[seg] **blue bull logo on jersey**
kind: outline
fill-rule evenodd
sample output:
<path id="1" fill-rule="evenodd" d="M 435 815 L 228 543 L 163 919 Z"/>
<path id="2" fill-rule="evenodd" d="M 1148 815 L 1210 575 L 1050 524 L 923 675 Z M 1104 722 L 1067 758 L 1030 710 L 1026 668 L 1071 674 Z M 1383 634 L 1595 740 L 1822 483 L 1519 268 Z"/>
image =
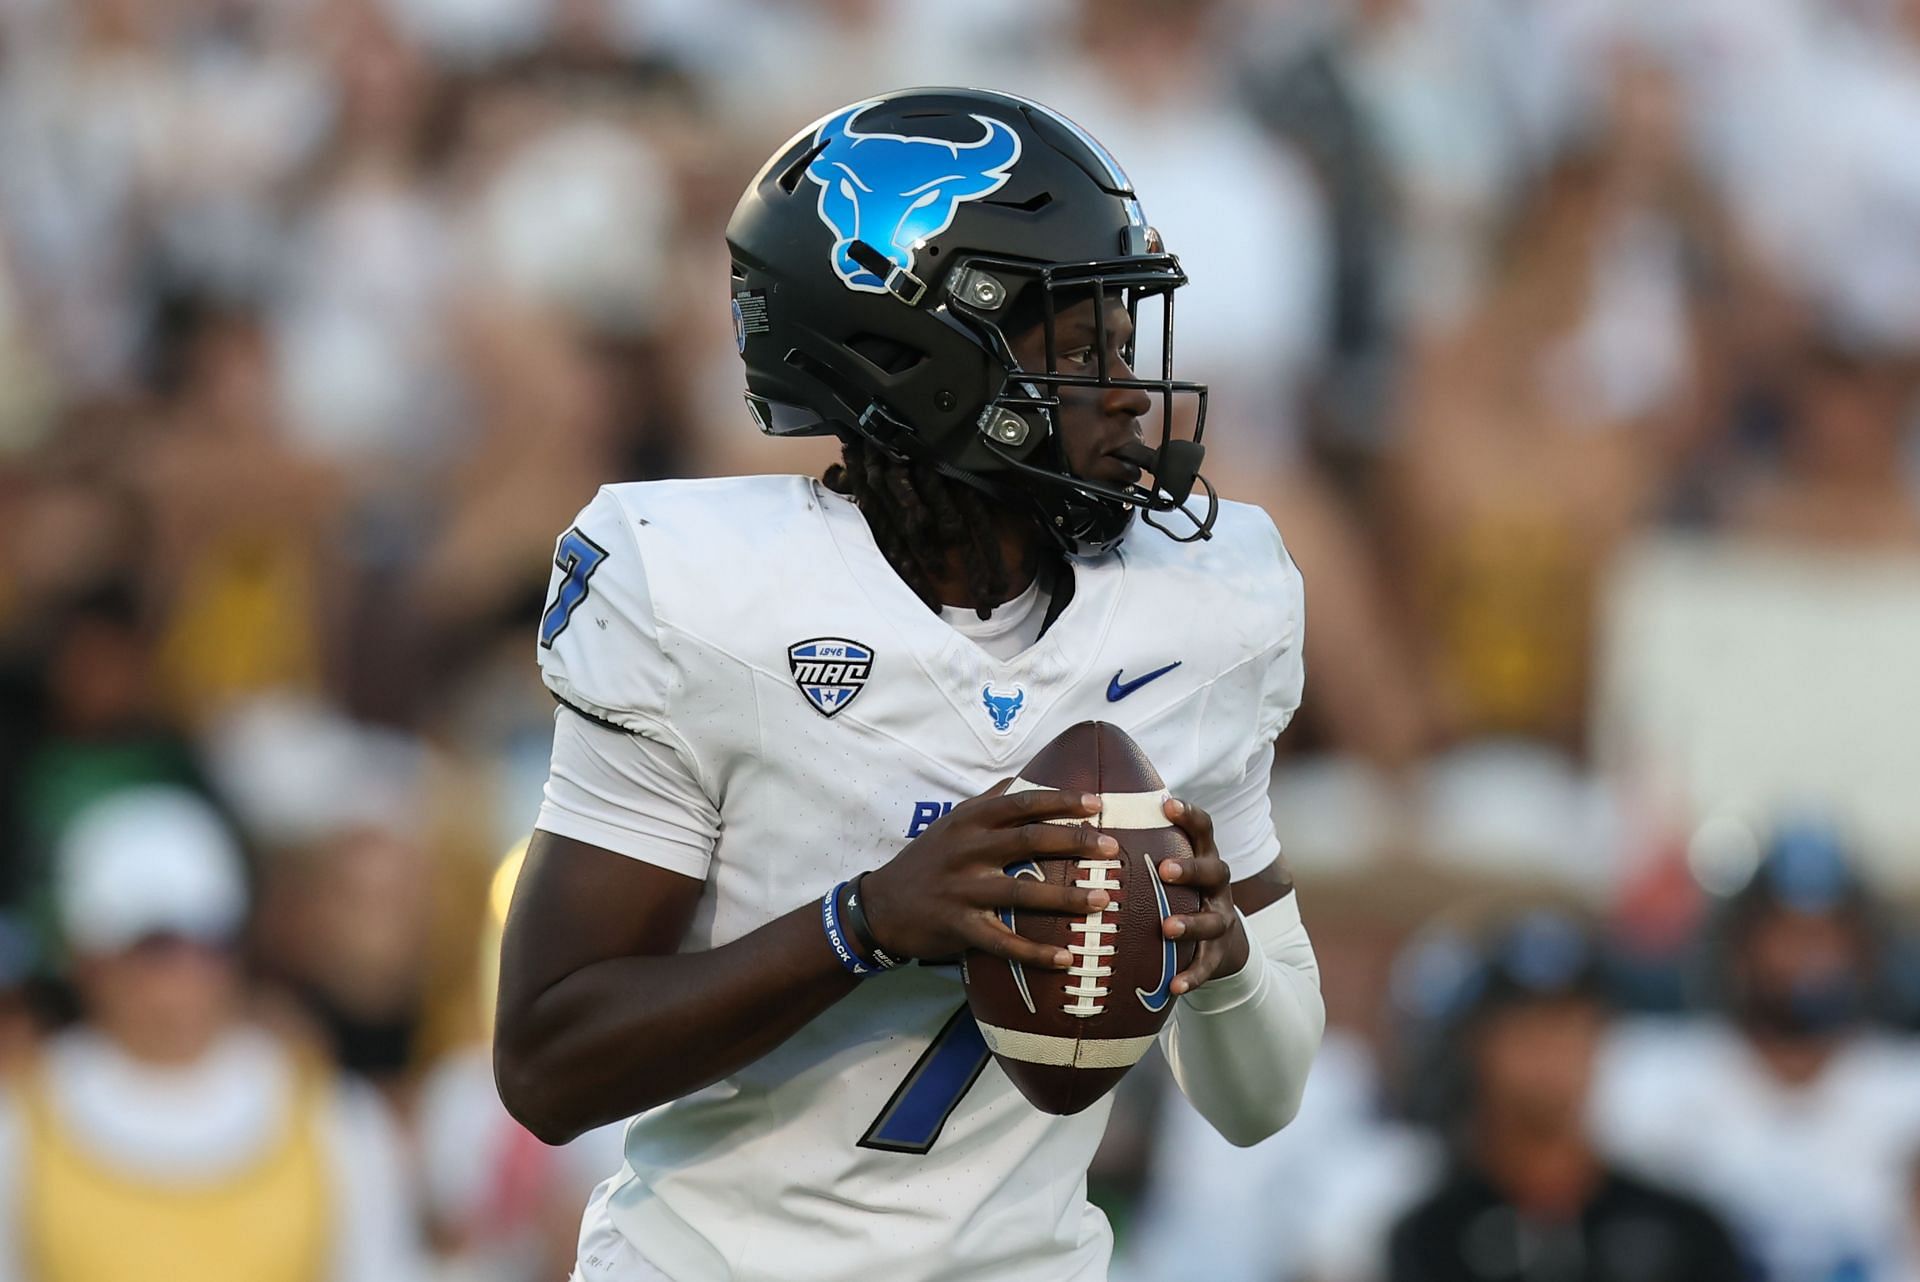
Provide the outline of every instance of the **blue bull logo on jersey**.
<path id="1" fill-rule="evenodd" d="M 1019 135 L 1003 121 L 975 114 L 984 134 L 975 142 L 957 143 L 935 138 L 854 131 L 855 118 L 871 104 L 870 100 L 845 109 L 826 120 L 815 134 L 816 145 L 825 144 L 808 166 L 806 175 L 821 187 L 817 215 L 836 235 L 831 257 L 836 272 L 850 290 L 888 293 L 889 281 L 855 260 L 850 251 L 856 239 L 887 259 L 903 278 L 913 279 L 914 252 L 950 226 L 960 204 L 988 196 L 1003 187 L 1022 151 Z"/>
<path id="2" fill-rule="evenodd" d="M 991 685 L 985 685 L 982 691 L 983 704 L 993 721 L 995 732 L 1002 734 L 1009 733 L 1014 722 L 1024 705 L 1025 691 L 1017 686 L 1012 694 L 996 694 Z"/>

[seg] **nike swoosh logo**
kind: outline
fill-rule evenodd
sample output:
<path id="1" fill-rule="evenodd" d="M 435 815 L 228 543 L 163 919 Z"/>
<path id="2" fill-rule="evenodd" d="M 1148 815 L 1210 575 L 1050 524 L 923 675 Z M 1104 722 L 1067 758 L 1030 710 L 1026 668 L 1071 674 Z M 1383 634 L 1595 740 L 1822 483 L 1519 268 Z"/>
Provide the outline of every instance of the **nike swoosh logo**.
<path id="1" fill-rule="evenodd" d="M 1030 1014 L 1037 1012 L 1022 965 L 1016 961 L 1008 959 L 1016 986 L 1026 1008 Z M 1013 877 L 1027 876 L 1039 881 L 1045 882 L 1045 875 L 1036 863 L 1030 859 L 1006 866 L 1006 875 Z M 1011 931 L 1017 932 L 1015 909 L 1009 906 L 1000 910 L 999 915 L 1004 925 Z"/>
<path id="2" fill-rule="evenodd" d="M 1183 661 L 1176 661 L 1127 682 L 1122 681 L 1123 671 L 1117 671 L 1110 680 L 1106 695 L 1108 702 L 1117 702 L 1141 687 L 1180 666 Z"/>
<path id="3" fill-rule="evenodd" d="M 1171 998 L 1170 987 L 1177 963 L 1176 945 L 1163 935 L 1162 973 L 1156 988 L 1151 990 L 1136 988 L 1136 995 L 1148 1011 L 1157 1013 L 1164 1009 Z M 1146 861 L 1154 889 L 1160 921 L 1164 922 L 1170 914 L 1170 906 L 1154 860 L 1150 858 Z"/>

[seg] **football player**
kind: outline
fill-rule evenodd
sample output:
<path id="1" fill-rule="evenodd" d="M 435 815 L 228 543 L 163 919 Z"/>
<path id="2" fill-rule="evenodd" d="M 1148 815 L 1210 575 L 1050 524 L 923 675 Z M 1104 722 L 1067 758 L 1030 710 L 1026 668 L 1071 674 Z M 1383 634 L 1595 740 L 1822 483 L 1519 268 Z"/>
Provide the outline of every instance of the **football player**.
<path id="1" fill-rule="evenodd" d="M 1297 708 L 1302 679 L 1302 583 L 1269 518 L 1198 481 L 1205 389 L 1171 376 L 1172 294 L 1184 282 L 1115 161 L 1080 127 L 1033 101 L 979 90 L 910 90 L 850 105 L 797 134 L 753 179 L 730 222 L 733 315 L 753 417 L 768 434 L 837 434 L 845 459 L 820 481 L 790 475 L 606 486 L 560 539 L 537 655 L 559 707 L 548 790 L 504 933 L 495 1072 L 508 1109 L 549 1143 L 626 1116 L 625 1165 L 589 1202 L 576 1275 L 587 1282 L 841 1279 L 857 1268 L 880 1278 L 1057 1282 L 1104 1278 L 1113 1239 L 1085 1184 L 1110 1102 L 1064 1118 L 1036 1111 L 994 1065 L 965 1006 L 958 957 L 970 948 L 1035 967 L 1068 967 L 1068 955 L 1007 930 L 1000 909 L 1085 914 L 1105 906 L 1107 893 L 1005 877 L 1009 862 L 1110 853 L 1112 840 L 1086 825 L 1100 799 L 1070 792 L 1003 790 L 1038 748 L 1072 723 L 1103 718 L 1135 737 L 1178 797 L 1166 807 L 1195 850 L 1161 872 L 1201 893 L 1202 910 L 1166 920 L 1167 935 L 1199 941 L 1162 1040 L 1181 1090 L 1234 1143 L 1254 1143 L 1292 1118 L 1324 1023 L 1317 971 L 1268 814 L 1272 743 Z M 1158 369 L 1133 370 L 1147 316 Z"/>

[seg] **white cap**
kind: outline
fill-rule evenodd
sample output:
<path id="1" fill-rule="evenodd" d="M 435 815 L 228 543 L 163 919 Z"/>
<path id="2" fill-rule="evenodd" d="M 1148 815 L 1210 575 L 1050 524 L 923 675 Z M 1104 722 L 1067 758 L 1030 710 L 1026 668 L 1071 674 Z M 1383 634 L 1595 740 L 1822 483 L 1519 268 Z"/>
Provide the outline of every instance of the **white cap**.
<path id="1" fill-rule="evenodd" d="M 428 756 L 414 738 L 356 723 L 324 704 L 284 692 L 256 695 L 233 706 L 213 723 L 200 744 L 219 794 L 232 807 L 239 825 L 269 848 L 319 843 L 350 829 L 370 828 L 406 835 L 415 829 Z"/>
<path id="2" fill-rule="evenodd" d="M 68 946 L 76 953 L 115 953 L 152 934 L 174 934 L 217 943 L 236 936 L 248 910 L 244 865 L 236 841 L 217 813 L 199 796 L 179 788 L 155 786 L 118 791 L 82 811 L 64 831 L 57 856 L 57 891 L 60 921 Z"/>

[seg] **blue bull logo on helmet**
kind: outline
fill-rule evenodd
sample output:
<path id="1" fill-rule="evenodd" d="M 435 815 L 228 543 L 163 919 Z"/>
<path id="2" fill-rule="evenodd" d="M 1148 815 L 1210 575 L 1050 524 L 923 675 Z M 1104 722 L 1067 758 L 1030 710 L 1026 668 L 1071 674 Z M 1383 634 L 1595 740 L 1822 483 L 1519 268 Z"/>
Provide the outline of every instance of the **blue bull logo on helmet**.
<path id="1" fill-rule="evenodd" d="M 984 134 L 976 141 L 964 143 L 887 133 L 861 133 L 852 129 L 856 118 L 877 99 L 844 108 L 821 124 L 814 138 L 823 145 L 805 172 L 821 188 L 817 215 L 836 235 L 831 262 L 846 287 L 860 292 L 889 293 L 889 281 L 851 256 L 857 240 L 888 260 L 902 277 L 912 278 L 916 250 L 950 226 L 961 203 L 989 196 L 1004 185 L 1021 153 L 1020 136 L 1003 121 L 975 114 Z"/>

